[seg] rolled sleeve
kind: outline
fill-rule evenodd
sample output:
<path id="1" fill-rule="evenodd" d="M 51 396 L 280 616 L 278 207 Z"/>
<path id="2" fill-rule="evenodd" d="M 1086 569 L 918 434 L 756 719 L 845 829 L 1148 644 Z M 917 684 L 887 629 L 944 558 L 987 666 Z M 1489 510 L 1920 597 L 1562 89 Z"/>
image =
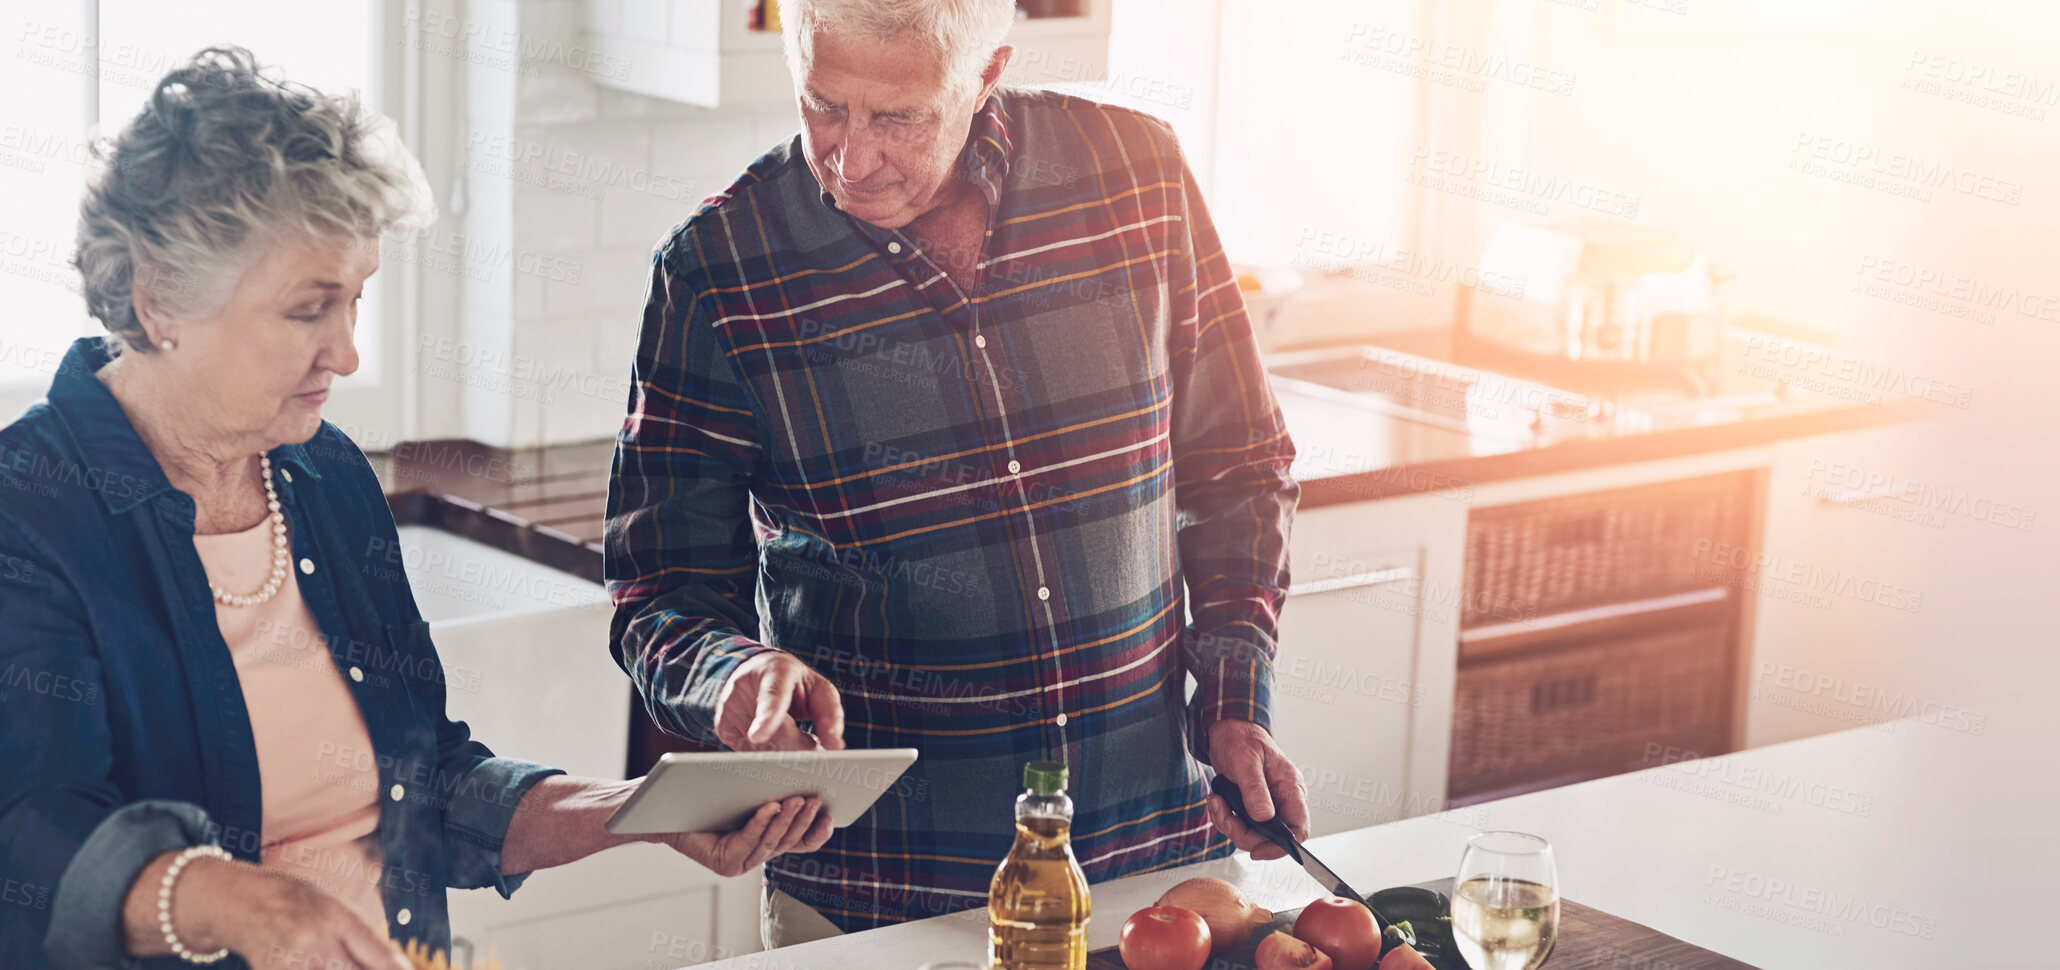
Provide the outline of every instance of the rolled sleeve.
<path id="1" fill-rule="evenodd" d="M 1171 305 L 1182 336 L 1173 362 L 1176 498 L 1180 513 L 1179 546 L 1191 617 L 1183 642 L 1186 662 L 1197 684 L 1188 712 L 1191 748 L 1207 763 L 1207 728 L 1221 719 L 1247 720 L 1268 728 L 1280 613 L 1289 583 L 1287 541 L 1300 489 L 1289 473 L 1296 452 L 1270 387 L 1235 277 L 1189 170 L 1182 164 L 1185 208 L 1176 247 L 1188 257 Z"/>
<path id="2" fill-rule="evenodd" d="M 517 759 L 495 757 L 483 760 L 469 770 L 445 812 L 444 824 L 449 889 L 493 888 L 505 898 L 512 895 L 529 874 L 502 874 L 502 851 L 508 829 L 519 802 L 543 778 L 565 773 L 559 769 Z"/>
<path id="3" fill-rule="evenodd" d="M 209 817 L 203 809 L 188 802 L 144 801 L 128 804 L 105 817 L 84 841 L 57 884 L 44 946 L 57 967 L 124 967 L 136 965 L 126 952 L 122 918 L 129 892 L 141 872 L 160 855 L 209 842 Z"/>
<path id="4" fill-rule="evenodd" d="M 761 453 L 762 426 L 748 388 L 735 370 L 699 293 L 705 272 L 689 241 L 677 236 L 656 253 L 634 371 L 630 410 L 619 435 L 610 486 L 604 572 L 615 609 L 610 642 L 617 662 L 630 676 L 655 723 L 677 735 L 716 745 L 717 704 L 728 679 L 743 662 L 770 649 L 757 639 L 758 544 L 751 530 L 751 489 Z"/>

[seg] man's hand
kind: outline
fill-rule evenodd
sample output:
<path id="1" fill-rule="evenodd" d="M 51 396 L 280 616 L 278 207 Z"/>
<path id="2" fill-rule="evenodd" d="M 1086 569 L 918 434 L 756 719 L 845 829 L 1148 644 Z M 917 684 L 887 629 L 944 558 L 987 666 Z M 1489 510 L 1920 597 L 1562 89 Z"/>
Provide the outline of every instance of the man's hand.
<path id="1" fill-rule="evenodd" d="M 715 734 L 722 743 L 734 751 L 844 749 L 842 734 L 844 722 L 840 696 L 834 686 L 796 657 L 778 650 L 753 656 L 735 670 L 719 695 Z M 801 730 L 799 720 L 813 720 L 814 735 Z"/>
<path id="2" fill-rule="evenodd" d="M 1298 769 L 1290 762 L 1265 729 L 1250 721 L 1223 719 L 1208 726 L 1209 758 L 1217 771 L 1238 785 L 1249 817 L 1262 823 L 1278 814 L 1298 841 L 1308 839 L 1308 818 L 1305 787 Z M 1222 798 L 1211 793 L 1206 799 L 1206 811 L 1215 827 L 1256 860 L 1283 858 L 1287 852 L 1230 813 Z"/>

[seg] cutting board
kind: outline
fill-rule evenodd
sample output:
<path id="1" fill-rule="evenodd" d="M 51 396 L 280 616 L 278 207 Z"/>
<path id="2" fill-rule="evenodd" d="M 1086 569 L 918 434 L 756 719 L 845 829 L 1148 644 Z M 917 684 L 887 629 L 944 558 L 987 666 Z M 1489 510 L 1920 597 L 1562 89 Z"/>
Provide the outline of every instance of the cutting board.
<path id="1" fill-rule="evenodd" d="M 1561 900 L 1558 940 L 1543 970 L 1622 970 L 1626 968 L 1666 968 L 1670 970 L 1756 970 L 1750 965 L 1709 951 L 1652 929 L 1569 900 Z M 1278 913 L 1272 927 L 1262 927 L 1240 948 L 1209 963 L 1205 970 L 1251 970 L 1257 942 L 1273 928 L 1288 929 L 1299 909 Z M 1116 947 L 1090 952 L 1087 963 L 1088 970 L 1126 970 Z M 1418 885 L 1450 894 L 1452 879 L 1422 883 Z"/>

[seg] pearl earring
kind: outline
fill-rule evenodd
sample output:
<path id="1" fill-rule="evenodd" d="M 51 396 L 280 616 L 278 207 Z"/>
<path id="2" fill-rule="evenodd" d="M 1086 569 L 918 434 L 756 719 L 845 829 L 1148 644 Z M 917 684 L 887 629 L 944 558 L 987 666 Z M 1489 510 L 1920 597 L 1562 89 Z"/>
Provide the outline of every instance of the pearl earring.
<path id="1" fill-rule="evenodd" d="M 176 350 L 176 342 L 168 338 L 160 342 L 159 346 L 166 351 L 171 351 Z"/>

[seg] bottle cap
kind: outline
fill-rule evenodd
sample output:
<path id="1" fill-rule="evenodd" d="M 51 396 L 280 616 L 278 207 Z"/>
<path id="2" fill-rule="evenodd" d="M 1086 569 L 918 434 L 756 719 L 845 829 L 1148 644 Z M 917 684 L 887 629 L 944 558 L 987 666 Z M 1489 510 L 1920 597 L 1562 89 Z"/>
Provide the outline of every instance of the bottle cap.
<path id="1" fill-rule="evenodd" d="M 1059 794 L 1065 790 L 1067 783 L 1067 767 L 1061 763 L 1046 761 L 1027 762 L 1024 769 L 1024 787 L 1033 793 L 1041 795 Z"/>

